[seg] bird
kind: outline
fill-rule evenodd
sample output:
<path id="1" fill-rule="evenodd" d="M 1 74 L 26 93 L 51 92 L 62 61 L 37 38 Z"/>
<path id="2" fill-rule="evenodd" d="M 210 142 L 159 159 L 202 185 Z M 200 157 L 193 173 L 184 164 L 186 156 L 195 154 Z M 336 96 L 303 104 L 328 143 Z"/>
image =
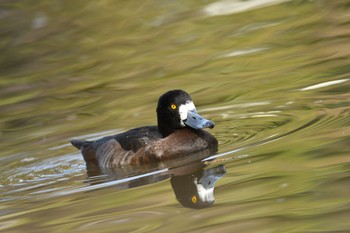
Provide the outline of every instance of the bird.
<path id="1" fill-rule="evenodd" d="M 125 132 L 105 137 L 92 141 L 75 139 L 70 141 L 72 145 L 81 151 L 87 166 L 96 166 L 100 168 L 111 168 L 120 167 L 126 165 L 139 165 L 163 161 L 184 156 L 189 156 L 200 151 L 207 150 L 214 154 L 218 149 L 218 140 L 203 128 L 213 128 L 215 125 L 213 121 L 206 119 L 199 114 L 190 95 L 186 92 L 182 90 L 171 90 L 160 96 L 156 110 L 157 114 L 157 126 L 147 126 L 135 128 Z"/>

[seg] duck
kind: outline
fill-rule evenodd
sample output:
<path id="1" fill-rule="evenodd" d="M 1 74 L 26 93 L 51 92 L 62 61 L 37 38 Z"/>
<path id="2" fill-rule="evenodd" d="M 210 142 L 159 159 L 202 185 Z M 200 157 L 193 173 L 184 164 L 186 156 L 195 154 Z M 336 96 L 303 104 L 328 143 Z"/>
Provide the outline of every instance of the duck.
<path id="1" fill-rule="evenodd" d="M 214 122 L 203 117 L 198 113 L 191 97 L 188 93 L 182 90 L 171 90 L 160 96 L 156 110 L 157 116 L 157 126 L 146 126 L 135 128 L 125 132 L 105 137 L 93 141 L 72 139 L 70 144 L 79 149 L 85 161 L 87 166 L 93 166 L 103 168 L 109 168 L 120 167 L 124 165 L 138 165 L 158 162 L 190 155 L 205 150 L 215 153 L 218 149 L 218 142 L 216 138 L 204 129 L 207 128 L 211 129 L 215 126 Z"/>

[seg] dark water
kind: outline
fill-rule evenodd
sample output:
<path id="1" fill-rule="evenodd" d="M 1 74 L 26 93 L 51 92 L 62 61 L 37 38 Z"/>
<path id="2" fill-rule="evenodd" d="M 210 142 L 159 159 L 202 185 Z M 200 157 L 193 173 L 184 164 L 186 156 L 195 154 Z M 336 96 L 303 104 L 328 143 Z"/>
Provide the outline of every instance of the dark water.
<path id="1" fill-rule="evenodd" d="M 41 1 L 2 1 L 0 9 L 0 77 L 0 172 L 0 228 L 2 232 L 350 232 L 350 116 L 350 5 L 348 1 L 192 1 Z M 155 124 L 155 108 L 158 97 L 169 89 L 184 89 L 191 94 L 200 113 L 216 122 L 216 127 L 210 131 L 220 142 L 218 154 L 198 162 L 188 160 L 126 169 L 88 177 L 82 157 L 68 142 L 72 138 L 91 139 L 124 131 L 134 127 Z M 212 188 L 215 182 L 215 203 L 208 208 L 196 209 L 183 207 L 175 197 L 188 195 L 190 202 L 193 194 L 179 194 L 190 178 L 202 183 L 205 188 Z"/>

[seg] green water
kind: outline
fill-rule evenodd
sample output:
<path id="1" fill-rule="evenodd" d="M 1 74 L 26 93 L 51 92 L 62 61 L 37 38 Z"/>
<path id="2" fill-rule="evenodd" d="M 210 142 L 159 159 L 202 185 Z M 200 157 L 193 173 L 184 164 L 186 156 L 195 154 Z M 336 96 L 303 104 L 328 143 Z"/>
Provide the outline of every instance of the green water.
<path id="1" fill-rule="evenodd" d="M 276 0 L 224 1 L 58 1 L 1 1 L 0 6 L 0 162 L 0 232 L 295 232 L 350 232 L 350 227 L 350 48 L 350 5 L 348 1 L 281 1 Z M 67 142 L 73 138 L 92 139 L 124 131 L 134 127 L 156 124 L 155 108 L 159 96 L 170 89 L 183 89 L 191 94 L 200 114 L 216 123 L 216 127 L 210 131 L 219 141 L 219 151 L 205 163 L 204 171 L 224 167 L 225 173 L 215 184 L 215 204 L 208 208 L 200 209 L 185 208 L 176 200 L 170 176 L 182 176 L 187 168 L 177 162 L 114 172 L 97 176 L 88 176 L 82 156 Z"/>

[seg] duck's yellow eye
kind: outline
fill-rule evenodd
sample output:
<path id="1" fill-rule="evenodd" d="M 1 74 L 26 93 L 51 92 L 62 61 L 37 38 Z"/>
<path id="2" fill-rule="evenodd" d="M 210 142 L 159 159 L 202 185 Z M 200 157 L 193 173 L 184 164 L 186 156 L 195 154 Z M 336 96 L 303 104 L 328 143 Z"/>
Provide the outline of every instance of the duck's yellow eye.
<path id="1" fill-rule="evenodd" d="M 195 195 L 191 197 L 193 198 L 191 199 L 194 204 L 197 202 L 197 197 Z"/>
<path id="2" fill-rule="evenodd" d="M 175 110 L 177 106 L 175 104 L 171 104 L 171 108 L 174 110 Z"/>

